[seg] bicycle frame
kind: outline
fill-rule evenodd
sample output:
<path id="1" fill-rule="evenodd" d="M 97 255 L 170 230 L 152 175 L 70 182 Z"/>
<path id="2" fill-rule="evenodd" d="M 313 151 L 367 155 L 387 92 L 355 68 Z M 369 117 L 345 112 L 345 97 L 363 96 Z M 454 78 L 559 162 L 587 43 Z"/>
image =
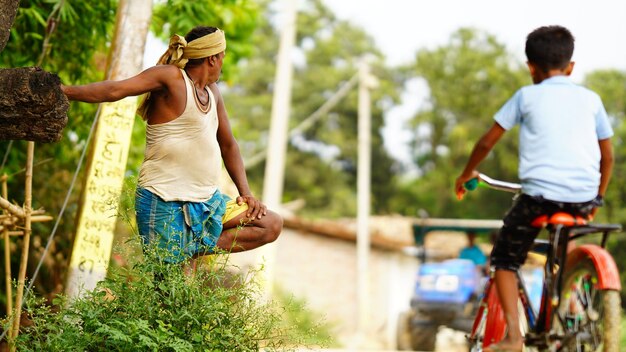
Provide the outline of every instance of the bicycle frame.
<path id="1" fill-rule="evenodd" d="M 516 272 L 519 296 L 523 312 L 528 328 L 525 338 L 525 345 L 544 349 L 549 347 L 552 341 L 557 340 L 565 341 L 576 336 L 557 336 L 551 333 L 555 316 L 563 322 L 563 318 L 554 310 L 560 305 L 561 289 L 564 272 L 585 258 L 590 258 L 598 274 L 597 289 L 621 290 L 618 270 L 612 257 L 604 248 L 609 232 L 621 229 L 620 225 L 588 225 L 584 220 L 565 213 L 558 213 L 538 220 L 532 224 L 538 227 L 547 227 L 549 234 L 549 242 L 535 240 L 547 245 L 542 294 L 539 311 L 535 312 L 531 304 L 520 271 Z M 468 337 L 471 343 L 477 343 L 482 330 L 483 339 L 481 344 L 483 348 L 500 341 L 506 335 L 506 325 L 503 312 L 495 289 L 494 272 L 493 269 L 486 285 L 471 333 Z M 479 179 L 491 188 L 517 193 L 521 187 L 517 184 L 498 181 L 481 174 Z M 568 250 L 570 242 L 578 238 L 591 233 L 603 233 L 601 246 L 587 244 Z"/>
<path id="2" fill-rule="evenodd" d="M 490 278 L 486 284 L 471 332 L 468 338 L 471 342 L 475 342 L 478 338 L 478 334 L 482 331 L 484 331 L 482 343 L 482 347 L 487 347 L 500 341 L 506 335 L 506 326 L 504 314 L 496 289 L 494 278 L 495 270 L 491 269 Z M 518 281 L 518 293 L 522 305 L 525 318 L 531 328 L 536 327 L 537 315 L 532 306 L 522 276 L 519 270 L 516 273 Z M 480 325 L 483 320 L 485 323 L 484 329 Z M 545 280 L 544 282 L 544 292 L 545 294 Z M 543 304 L 543 295 L 542 293 L 542 306 Z M 482 320 L 484 314 L 486 319 Z"/>

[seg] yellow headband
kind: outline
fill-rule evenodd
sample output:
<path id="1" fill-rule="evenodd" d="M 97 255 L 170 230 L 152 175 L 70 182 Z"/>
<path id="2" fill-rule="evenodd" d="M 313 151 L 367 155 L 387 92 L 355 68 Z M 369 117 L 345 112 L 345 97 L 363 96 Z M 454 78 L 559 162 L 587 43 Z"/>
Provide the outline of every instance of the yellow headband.
<path id="1" fill-rule="evenodd" d="M 166 64 L 173 64 L 180 68 L 184 68 L 189 59 L 195 59 L 209 57 L 224 51 L 226 48 L 226 39 L 223 31 L 218 29 L 214 32 L 191 41 L 188 44 L 184 37 L 175 34 L 171 37 L 167 51 L 160 58 L 157 65 Z"/>
<path id="2" fill-rule="evenodd" d="M 172 36 L 167 50 L 160 58 L 156 65 L 171 64 L 183 69 L 187 63 L 189 59 L 196 59 L 208 57 L 223 52 L 226 48 L 226 42 L 224 32 L 218 29 L 216 31 L 187 43 L 184 37 L 177 35 Z M 147 93 L 137 110 L 137 114 L 146 119 L 151 94 Z"/>

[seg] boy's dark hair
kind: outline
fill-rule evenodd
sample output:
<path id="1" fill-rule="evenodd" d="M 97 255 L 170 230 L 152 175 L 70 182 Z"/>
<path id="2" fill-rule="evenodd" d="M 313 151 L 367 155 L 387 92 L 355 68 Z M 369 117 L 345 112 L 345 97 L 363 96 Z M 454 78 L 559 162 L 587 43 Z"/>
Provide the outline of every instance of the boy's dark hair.
<path id="1" fill-rule="evenodd" d="M 573 52 L 575 39 L 569 30 L 561 26 L 553 25 L 555 26 L 544 26 L 536 29 L 527 36 L 525 51 L 528 61 L 534 64 L 539 68 L 546 72 L 552 69 L 565 69 L 570 62 Z"/>
<path id="2" fill-rule="evenodd" d="M 185 35 L 185 39 L 188 43 L 194 40 L 204 36 L 213 33 L 218 29 L 216 27 L 200 26 L 196 26 Z M 205 58 L 200 58 L 196 59 L 189 59 L 186 66 L 195 66 L 201 64 Z"/>

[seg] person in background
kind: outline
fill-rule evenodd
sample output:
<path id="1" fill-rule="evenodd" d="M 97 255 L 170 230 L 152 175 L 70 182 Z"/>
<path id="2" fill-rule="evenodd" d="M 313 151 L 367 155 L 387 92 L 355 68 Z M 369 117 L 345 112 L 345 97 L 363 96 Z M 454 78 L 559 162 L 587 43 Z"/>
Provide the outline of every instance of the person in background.
<path id="1" fill-rule="evenodd" d="M 476 233 L 472 231 L 468 231 L 467 234 L 468 245 L 461 249 L 458 256 L 459 259 L 464 259 L 471 260 L 479 269 L 483 273 L 485 272 L 487 264 L 487 257 L 475 242 L 476 238 Z"/>

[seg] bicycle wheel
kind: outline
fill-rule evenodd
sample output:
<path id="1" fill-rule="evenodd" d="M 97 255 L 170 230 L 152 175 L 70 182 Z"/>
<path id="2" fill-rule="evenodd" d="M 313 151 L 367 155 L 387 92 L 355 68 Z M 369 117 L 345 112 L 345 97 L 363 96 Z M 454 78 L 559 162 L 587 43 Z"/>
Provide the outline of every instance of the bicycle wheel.
<path id="1" fill-rule="evenodd" d="M 597 270 L 590 258 L 585 258 L 566 271 L 564 276 L 558 316 L 554 321 L 556 333 L 563 338 L 556 341 L 556 349 L 563 351 L 592 351 L 615 352 L 619 351 L 621 309 L 619 292 L 612 290 L 601 290 L 597 288 L 598 278 Z"/>
<path id="2" fill-rule="evenodd" d="M 482 352 L 485 347 L 498 342 L 504 337 L 506 330 L 506 326 L 502 309 L 497 295 L 495 286 L 489 285 L 486 289 L 484 294 L 486 295 L 477 311 L 475 320 L 468 340 L 470 352 Z"/>
<path id="3" fill-rule="evenodd" d="M 475 322 L 475 327 L 468 342 L 469 352 L 482 352 L 484 348 L 485 335 L 485 331 L 487 327 L 487 319 L 488 313 L 487 309 L 480 309 L 477 318 L 479 320 Z M 525 316 L 523 304 L 518 299 L 518 312 L 521 331 L 524 336 L 528 332 L 530 328 Z M 525 347 L 525 351 L 530 352 L 536 352 L 537 350 L 529 347 Z M 504 324 L 504 321 L 500 321 L 499 324 Z"/>
<path id="4" fill-rule="evenodd" d="M 479 309 L 477 314 L 480 315 L 476 318 L 479 319 L 475 324 L 474 329 L 471 333 L 468 343 L 469 348 L 469 352 L 482 352 L 483 348 L 483 343 L 486 323 L 487 317 L 487 309 Z"/>

